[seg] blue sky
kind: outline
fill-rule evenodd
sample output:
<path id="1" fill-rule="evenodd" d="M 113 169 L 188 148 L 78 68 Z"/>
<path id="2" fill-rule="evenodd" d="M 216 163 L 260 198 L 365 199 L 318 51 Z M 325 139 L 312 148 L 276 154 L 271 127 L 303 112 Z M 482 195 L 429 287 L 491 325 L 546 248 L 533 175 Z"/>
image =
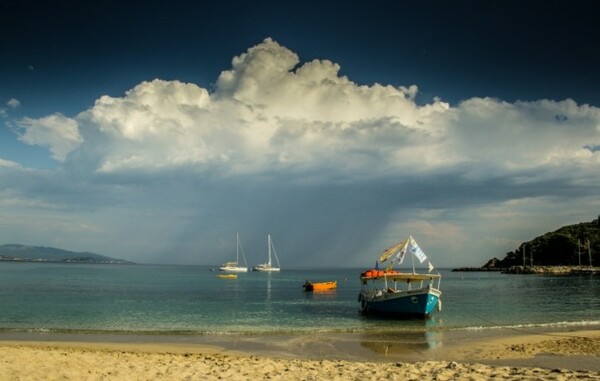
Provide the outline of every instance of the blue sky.
<path id="1" fill-rule="evenodd" d="M 252 262 L 263 261 L 266 233 L 272 233 L 283 266 L 370 266 L 379 251 L 412 233 L 437 266 L 480 265 L 493 256 L 501 257 L 524 241 L 566 224 L 595 219 L 599 209 L 600 119 L 600 68 L 598 5 L 594 1 L 422 2 L 258 2 L 230 5 L 217 2 L 193 5 L 182 2 L 104 2 L 97 4 L 61 1 L 42 4 L 27 1 L 0 5 L 0 29 L 4 37 L 0 67 L 0 242 L 52 246 L 78 251 L 92 251 L 145 263 L 218 264 L 233 253 L 238 230 Z"/>

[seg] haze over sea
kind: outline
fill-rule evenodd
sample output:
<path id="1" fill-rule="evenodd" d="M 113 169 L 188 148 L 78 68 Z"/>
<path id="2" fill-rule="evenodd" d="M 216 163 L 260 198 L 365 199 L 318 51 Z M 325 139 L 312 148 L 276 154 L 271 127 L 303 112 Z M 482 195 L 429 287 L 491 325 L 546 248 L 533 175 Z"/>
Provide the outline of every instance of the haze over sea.
<path id="1" fill-rule="evenodd" d="M 596 276 L 508 275 L 493 272 L 463 273 L 440 270 L 443 308 L 428 320 L 393 320 L 366 318 L 358 312 L 359 273 L 365 269 L 285 269 L 278 273 L 255 273 L 239 274 L 237 281 L 220 279 L 206 266 L 54 264 L 46 263 L 0 263 L 0 330 L 4 332 L 45 332 L 115 334 L 132 333 L 185 336 L 288 334 L 318 332 L 328 333 L 431 332 L 460 330 L 541 327 L 587 327 L 600 325 L 600 278 Z M 307 278 L 314 281 L 338 280 L 338 288 L 334 293 L 305 293 L 301 286 Z"/>

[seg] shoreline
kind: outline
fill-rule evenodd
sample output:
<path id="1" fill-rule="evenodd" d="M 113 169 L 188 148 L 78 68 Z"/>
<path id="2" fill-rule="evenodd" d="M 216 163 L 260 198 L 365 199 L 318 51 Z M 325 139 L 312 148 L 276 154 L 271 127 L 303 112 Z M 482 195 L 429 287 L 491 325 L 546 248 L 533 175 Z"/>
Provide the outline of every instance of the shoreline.
<path id="1" fill-rule="evenodd" d="M 600 273 L 600 267 L 596 266 L 563 265 L 514 265 L 507 267 L 462 267 L 450 269 L 453 272 L 500 272 L 503 274 L 517 274 L 526 275 L 530 274 L 545 275 L 592 275 Z"/>
<path id="2" fill-rule="evenodd" d="M 345 334 L 238 337 L 196 337 L 192 339 L 177 337 L 128 337 L 104 335 L 80 336 L 82 335 L 38 334 L 17 338 L 4 333 L 0 335 L 0 350 L 4 356 L 0 366 L 0 379 L 38 379 L 44 368 L 48 372 L 46 380 L 67 377 L 76 379 L 87 378 L 121 379 L 126 378 L 159 379 L 181 379 L 192 376 L 208 379 L 311 379 L 352 379 L 373 371 L 376 378 L 402 379 L 418 376 L 422 379 L 433 379 L 432 374 L 463 378 L 466 371 L 474 379 L 484 380 L 491 378 L 510 380 L 533 376 L 538 379 L 568 379 L 573 377 L 600 380 L 600 329 L 581 330 L 540 330 L 533 332 L 502 331 L 425 333 L 418 335 Z"/>

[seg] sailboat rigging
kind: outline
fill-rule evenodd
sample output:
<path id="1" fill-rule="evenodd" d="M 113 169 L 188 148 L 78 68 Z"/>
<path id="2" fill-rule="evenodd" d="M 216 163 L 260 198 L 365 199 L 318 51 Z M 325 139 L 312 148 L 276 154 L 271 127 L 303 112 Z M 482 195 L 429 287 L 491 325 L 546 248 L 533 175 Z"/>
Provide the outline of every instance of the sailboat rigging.
<path id="1" fill-rule="evenodd" d="M 276 272 L 280 271 L 280 266 L 275 248 L 271 239 L 270 234 L 268 234 L 268 262 L 263 264 L 259 264 L 252 268 L 253 271 L 270 272 Z M 272 265 L 272 257 L 274 257 L 277 264 L 276 267 Z"/>
<path id="2" fill-rule="evenodd" d="M 220 271 L 233 272 L 248 272 L 248 267 L 245 255 L 243 249 L 242 245 L 239 238 L 239 233 L 236 233 L 236 260 L 234 261 L 224 263 L 219 269 Z M 244 265 L 240 267 L 239 260 L 240 252 L 244 262 Z"/>

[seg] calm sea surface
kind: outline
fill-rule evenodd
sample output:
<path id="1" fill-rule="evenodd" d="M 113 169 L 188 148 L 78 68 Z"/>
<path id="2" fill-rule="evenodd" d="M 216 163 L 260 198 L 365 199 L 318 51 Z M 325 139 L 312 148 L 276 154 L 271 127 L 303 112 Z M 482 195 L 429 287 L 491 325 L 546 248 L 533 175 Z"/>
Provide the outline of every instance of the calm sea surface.
<path id="1" fill-rule="evenodd" d="M 443 310 L 427 321 L 415 320 L 405 321 L 365 318 L 358 311 L 359 275 L 362 269 L 318 270 L 284 270 L 280 273 L 240 273 L 237 280 L 218 279 L 208 266 L 97 265 L 25 263 L 0 263 L 0 331 L 51 332 L 140 333 L 187 335 L 248 335 L 270 333 L 288 334 L 314 332 L 367 332 L 436 331 L 507 328 L 514 327 L 577 327 L 596 326 L 600 324 L 600 276 L 586 276 L 505 275 L 497 273 L 459 273 L 441 270 Z M 304 293 L 301 286 L 307 278 L 315 281 L 338 280 L 338 291 L 325 294 Z"/>

